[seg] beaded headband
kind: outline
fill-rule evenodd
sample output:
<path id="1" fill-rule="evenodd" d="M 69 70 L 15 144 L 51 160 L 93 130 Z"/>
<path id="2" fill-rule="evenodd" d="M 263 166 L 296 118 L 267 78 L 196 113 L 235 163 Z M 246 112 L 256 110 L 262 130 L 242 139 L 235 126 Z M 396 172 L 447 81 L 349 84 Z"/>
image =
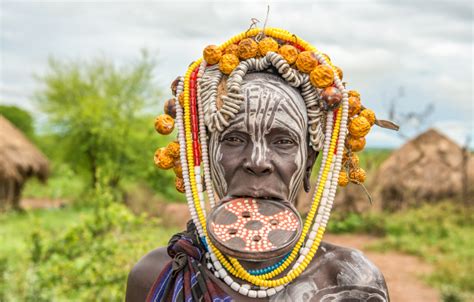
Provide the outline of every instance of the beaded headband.
<path id="1" fill-rule="evenodd" d="M 341 69 L 333 65 L 328 56 L 320 52 L 309 43 L 282 29 L 272 28 L 259 29 L 255 28 L 235 36 L 220 46 L 211 45 L 206 47 L 201 58 L 191 64 L 183 78 L 179 77 L 172 83 L 172 93 L 179 98 L 165 101 L 165 114 L 158 116 L 155 121 L 155 129 L 161 134 L 167 135 L 173 131 L 176 122 L 178 141 L 174 141 L 155 152 L 155 164 L 162 169 L 174 169 L 176 176 L 176 189 L 185 194 L 192 217 L 202 241 L 207 249 L 208 268 L 235 291 L 253 298 L 261 298 L 274 295 L 304 271 L 318 250 L 328 221 L 338 185 L 345 186 L 350 182 L 361 184 L 365 179 L 365 171 L 358 166 L 359 161 L 356 153 L 365 147 L 365 137 L 374 124 L 390 128 L 397 127 L 389 122 L 377 120 L 373 111 L 362 106 L 359 93 L 353 90 L 347 91 L 342 81 L 343 74 Z M 239 111 L 244 98 L 240 90 L 244 74 L 253 71 L 263 71 L 272 66 L 289 85 L 300 89 L 307 109 L 311 148 L 323 153 L 322 160 L 312 204 L 294 248 L 278 263 L 264 270 L 247 271 L 236 258 L 225 255 L 212 244 L 208 237 L 204 189 L 211 209 L 216 206 L 215 195 L 212 183 L 207 142 L 207 132 L 222 131 Z M 217 89 L 223 75 L 228 75 L 226 90 L 219 103 Z M 283 277 L 275 278 L 286 270 L 290 265 L 294 265 Z M 240 284 L 236 278 L 244 280 L 252 285 Z"/>

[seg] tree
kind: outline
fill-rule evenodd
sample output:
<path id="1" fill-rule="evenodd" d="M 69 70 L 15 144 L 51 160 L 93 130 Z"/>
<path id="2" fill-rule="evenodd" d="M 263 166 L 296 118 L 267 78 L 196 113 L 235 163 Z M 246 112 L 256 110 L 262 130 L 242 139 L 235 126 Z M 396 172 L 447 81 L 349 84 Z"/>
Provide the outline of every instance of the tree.
<path id="1" fill-rule="evenodd" d="M 28 138 L 33 139 L 34 137 L 34 130 L 33 119 L 30 113 L 16 106 L 10 106 L 0 105 L 0 114 L 2 115 L 25 134 Z"/>
<path id="2" fill-rule="evenodd" d="M 154 61 L 146 52 L 142 52 L 140 59 L 120 67 L 103 57 L 88 61 L 75 61 L 69 62 L 50 59 L 48 72 L 38 78 L 43 85 L 42 89 L 37 92 L 36 97 L 41 109 L 47 114 L 49 127 L 59 138 L 56 148 L 60 148 L 65 160 L 75 169 L 86 171 L 92 187 L 97 187 L 99 172 L 108 176 L 110 186 L 116 187 L 124 176 L 134 175 L 135 172 L 142 173 L 137 165 L 143 163 L 143 157 L 149 159 L 148 166 L 152 165 L 153 150 L 159 145 L 159 139 L 153 129 L 152 117 L 146 114 L 146 109 L 152 104 L 156 105 L 159 93 L 153 79 Z"/>

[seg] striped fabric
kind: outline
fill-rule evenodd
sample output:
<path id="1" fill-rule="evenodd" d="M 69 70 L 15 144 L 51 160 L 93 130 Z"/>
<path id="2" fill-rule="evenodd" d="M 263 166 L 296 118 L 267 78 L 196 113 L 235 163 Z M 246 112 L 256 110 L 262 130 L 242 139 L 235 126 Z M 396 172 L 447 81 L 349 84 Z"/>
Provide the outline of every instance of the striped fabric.
<path id="1" fill-rule="evenodd" d="M 202 257 L 204 256 L 205 250 L 200 241 L 195 227 L 192 221 L 188 221 L 187 231 L 180 233 L 174 235 L 169 242 L 168 249 L 168 253 L 172 259 L 164 268 L 150 290 L 147 297 L 147 302 L 166 302 L 170 301 L 183 302 L 201 301 L 210 302 L 225 302 L 233 300 L 223 291 L 206 275 L 210 273 L 201 264 Z"/>

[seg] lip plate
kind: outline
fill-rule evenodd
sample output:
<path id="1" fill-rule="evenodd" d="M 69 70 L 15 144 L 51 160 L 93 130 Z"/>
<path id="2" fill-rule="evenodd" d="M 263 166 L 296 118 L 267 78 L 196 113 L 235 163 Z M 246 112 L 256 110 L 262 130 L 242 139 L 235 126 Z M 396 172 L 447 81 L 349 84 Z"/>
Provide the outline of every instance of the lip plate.
<path id="1" fill-rule="evenodd" d="M 280 201 L 252 198 L 240 198 L 232 199 L 228 198 L 221 200 L 220 204 L 212 211 L 208 217 L 207 230 L 209 238 L 214 245 L 220 250 L 227 255 L 236 258 L 251 261 L 261 261 L 283 256 L 290 251 L 300 236 L 302 229 L 302 221 L 300 215 L 291 203 L 284 201 Z M 238 216 L 227 209 L 230 203 L 235 206 L 239 202 L 243 202 L 246 200 L 253 201 L 257 204 L 259 213 L 264 216 L 272 216 L 266 214 L 279 213 L 288 209 L 293 214 L 296 221 L 296 229 L 291 233 L 288 231 L 282 231 L 280 236 L 274 235 L 281 243 L 270 249 L 264 251 L 250 250 L 245 250 L 242 244 L 236 244 L 227 240 L 223 240 L 215 233 L 219 230 L 214 229 L 214 224 L 218 225 L 222 224 L 226 225 L 234 223 Z M 264 225 L 269 221 L 259 220 Z M 249 238 L 243 241 L 245 245 L 248 242 Z M 281 236 L 287 237 L 282 239 Z M 252 218 L 248 220 L 254 221 Z"/>

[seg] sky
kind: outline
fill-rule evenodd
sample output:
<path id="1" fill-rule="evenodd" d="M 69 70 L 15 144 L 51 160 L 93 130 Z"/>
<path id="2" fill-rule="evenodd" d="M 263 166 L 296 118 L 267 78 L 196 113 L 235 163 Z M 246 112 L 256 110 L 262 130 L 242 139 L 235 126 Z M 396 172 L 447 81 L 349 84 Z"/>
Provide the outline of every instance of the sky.
<path id="1" fill-rule="evenodd" d="M 251 18 L 258 18 L 262 27 L 268 4 L 270 8 L 267 26 L 284 28 L 306 40 L 331 57 L 334 64 L 342 68 L 348 87 L 360 91 L 363 105 L 374 110 L 379 118 L 388 118 L 392 104 L 401 127 L 400 133 L 374 127 L 367 139 L 368 146 L 394 148 L 403 143 L 403 137 L 411 137 L 431 127 L 438 129 L 460 144 L 464 144 L 468 136 L 472 137 L 470 147 L 474 148 L 473 51 L 473 4 L 469 1 L 348 1 L 208 1 L 171 2 L 157 1 L 0 1 L 0 103 L 20 106 L 33 112 L 41 120 L 46 118 L 39 113 L 33 94 L 42 87 L 33 75 L 45 74 L 49 57 L 65 60 L 90 59 L 103 55 L 122 65 L 139 58 L 141 48 L 156 54 L 158 63 L 155 74 L 159 86 L 163 88 L 163 101 L 170 96 L 169 85 L 177 75 L 183 75 L 189 63 L 202 55 L 202 49 L 209 44 L 219 44 L 249 27 Z M 416 119 L 405 118 L 411 113 L 423 113 L 430 104 L 434 108 L 419 124 Z M 162 110 L 161 106 L 155 110 L 157 114 Z"/>

